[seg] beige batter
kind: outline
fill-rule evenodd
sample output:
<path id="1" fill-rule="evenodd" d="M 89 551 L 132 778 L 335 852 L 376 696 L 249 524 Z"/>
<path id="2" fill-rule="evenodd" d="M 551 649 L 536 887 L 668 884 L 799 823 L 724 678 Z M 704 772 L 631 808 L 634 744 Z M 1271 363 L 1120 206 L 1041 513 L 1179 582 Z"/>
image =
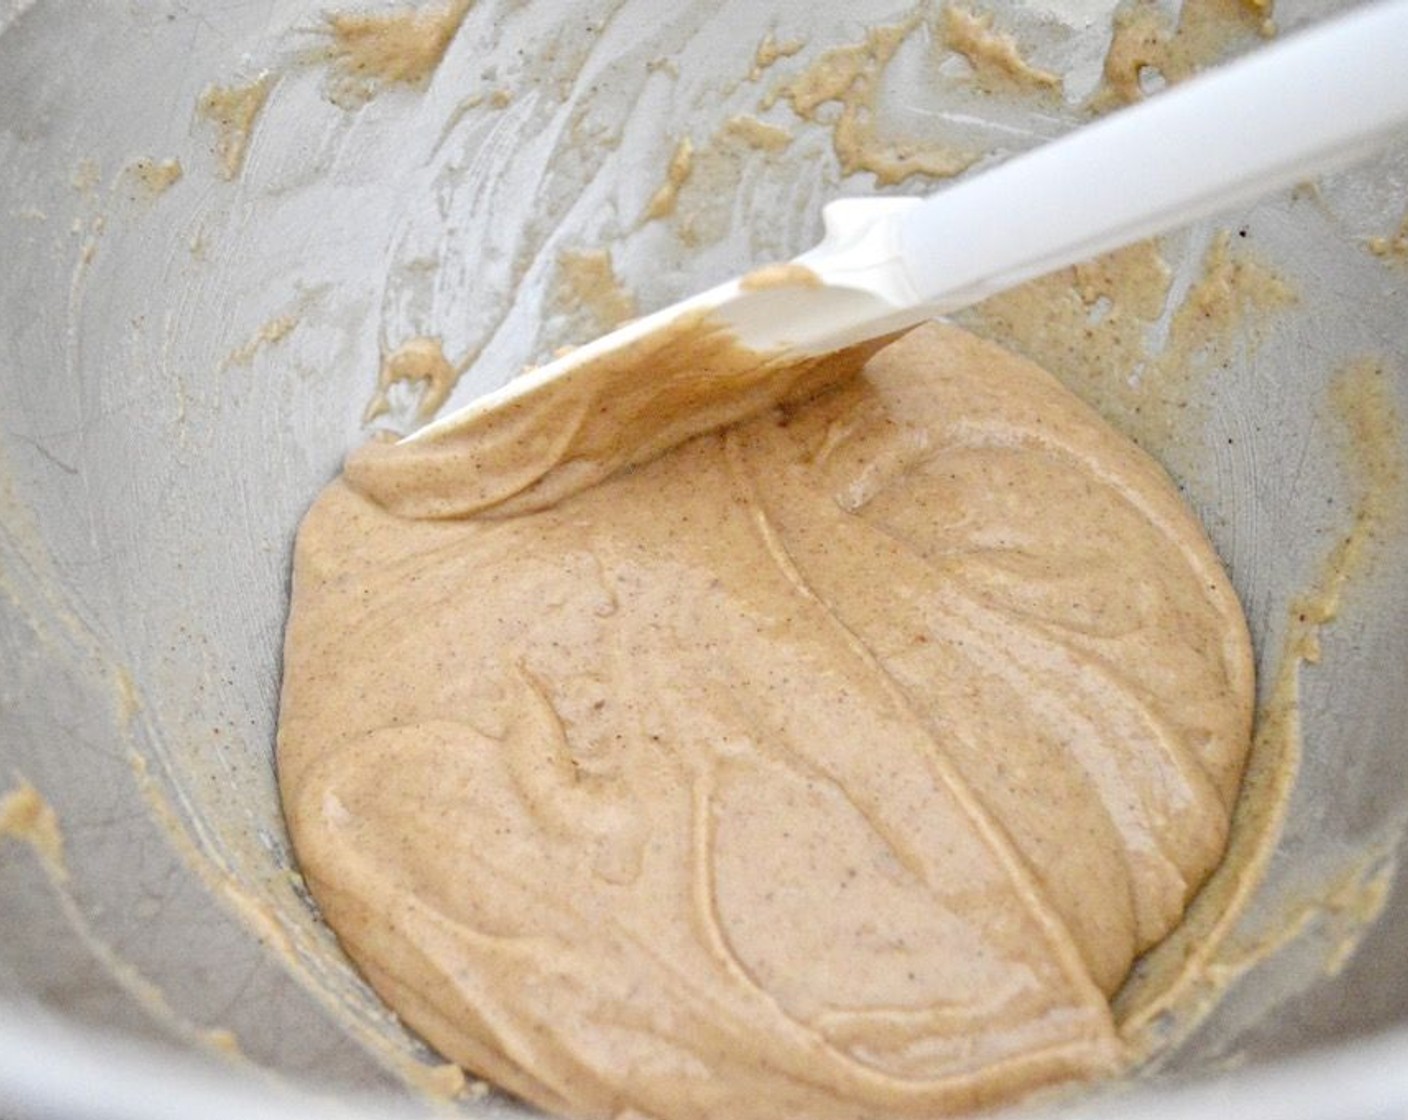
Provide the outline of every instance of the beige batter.
<path id="1" fill-rule="evenodd" d="M 316 502 L 298 536 L 279 743 L 284 808 L 309 885 L 347 949 L 382 995 L 444 1054 L 546 1109 L 587 1117 L 918 1117 L 1006 1100 L 1039 1085 L 1112 1071 L 1124 1057 L 1109 1003 L 1136 955 L 1168 934 L 1222 853 L 1248 745 L 1254 681 L 1243 614 L 1213 552 L 1161 469 L 1039 368 L 954 327 L 925 326 L 880 352 L 857 378 L 678 447 L 584 487 L 559 487 L 513 509 L 483 501 L 500 490 L 461 439 L 364 450 Z M 553 478 L 556 461 L 518 464 L 513 477 Z M 456 480 L 472 500 L 447 502 Z M 511 466 L 499 445 L 492 471 Z"/>
<path id="2" fill-rule="evenodd" d="M 441 3 L 376 12 L 338 12 L 324 13 L 329 43 L 313 57 L 325 59 L 332 65 L 331 98 L 343 108 L 354 109 L 372 99 L 386 87 L 399 84 L 413 87 L 425 84 L 438 67 L 470 9 L 473 0 L 445 0 Z"/>
<path id="3" fill-rule="evenodd" d="M 235 180 L 241 171 L 256 122 L 267 100 L 273 84 L 273 77 L 266 72 L 252 82 L 240 85 L 208 87 L 197 101 L 197 113 L 216 127 L 217 133 L 214 151 L 217 162 L 217 175 L 226 180 Z"/>

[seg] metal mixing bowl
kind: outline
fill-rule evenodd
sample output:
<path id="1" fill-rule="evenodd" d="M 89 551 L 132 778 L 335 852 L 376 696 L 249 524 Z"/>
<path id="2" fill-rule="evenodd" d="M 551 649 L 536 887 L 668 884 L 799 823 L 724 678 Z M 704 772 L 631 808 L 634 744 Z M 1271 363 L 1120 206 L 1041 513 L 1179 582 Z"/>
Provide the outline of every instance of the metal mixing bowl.
<path id="1" fill-rule="evenodd" d="M 662 223 L 637 224 L 678 137 L 756 108 L 768 79 L 746 80 L 766 32 L 808 39 L 799 61 L 905 14 L 894 2 L 478 0 L 425 88 L 389 87 L 364 103 L 330 77 L 319 6 L 294 0 L 0 1 L 0 795 L 27 780 L 52 807 L 63 836 L 63 871 L 26 845 L 0 839 L 0 1113 L 7 1116 L 352 1115 L 370 1093 L 422 1110 L 404 1081 L 447 1077 L 357 978 L 315 917 L 291 863 L 271 767 L 291 539 L 301 512 L 358 441 L 382 356 L 414 336 L 439 336 L 450 355 L 472 357 L 451 404 L 483 391 L 591 326 L 553 294 L 561 252 L 606 246 L 643 311 L 814 243 L 824 200 L 874 189 L 868 175 L 840 176 L 825 128 L 805 125 L 784 159 L 745 156 L 720 182 L 697 245 Z M 1303 683 L 1304 756 L 1274 860 L 1228 943 L 1243 954 L 1215 1008 L 1113 1100 L 1072 1106 L 1148 1117 L 1408 1115 L 1408 878 L 1400 860 L 1408 800 L 1408 544 L 1402 515 L 1382 519 Z M 1214 226 L 1239 231 L 1296 293 L 1296 305 L 1233 344 L 1164 457 L 1209 527 L 1249 611 L 1266 690 L 1280 662 L 1290 609 L 1347 528 L 1357 478 L 1326 397 L 1331 375 L 1360 355 L 1381 360 L 1400 410 L 1408 413 L 1408 264 L 1368 252 L 1367 239 L 1392 233 L 1408 203 L 1408 144 L 1371 163 L 1167 241 L 1176 292 L 1191 283 Z M 937 131 L 999 157 L 1077 125 L 1109 40 L 1110 0 L 1033 0 L 996 9 L 1040 61 L 1067 75 L 1065 99 L 1036 112 L 932 82 L 922 34 L 893 67 L 890 111 L 903 128 Z M 218 128 L 196 109 L 205 90 L 267 76 L 268 92 L 238 174 L 222 177 Z M 1326 16 L 1334 3 L 1282 0 L 1275 15 L 1282 32 Z M 408 422 L 415 394 L 395 391 L 390 420 Z M 468 1095 L 458 1105 L 472 1115 L 510 1107 Z"/>

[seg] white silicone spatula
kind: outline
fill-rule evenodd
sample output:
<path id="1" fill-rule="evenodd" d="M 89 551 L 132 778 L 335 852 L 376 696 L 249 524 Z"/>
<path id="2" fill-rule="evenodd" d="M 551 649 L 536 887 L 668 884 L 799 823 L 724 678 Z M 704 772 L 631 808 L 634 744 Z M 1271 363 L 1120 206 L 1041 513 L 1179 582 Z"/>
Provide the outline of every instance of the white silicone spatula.
<path id="1" fill-rule="evenodd" d="M 539 403 L 543 425 L 562 425 L 564 416 L 610 418 L 613 408 L 631 410 L 629 427 L 639 434 L 650 405 L 652 336 L 666 337 L 688 318 L 727 329 L 742 346 L 768 356 L 775 370 L 960 309 L 1026 280 L 1271 192 L 1367 154 L 1408 126 L 1408 0 L 1390 0 L 1313 27 L 926 198 L 847 199 L 826 206 L 823 243 L 793 261 L 813 273 L 812 283 L 777 286 L 733 280 L 619 329 L 517 379 L 408 437 L 412 441 L 454 439 L 501 427 L 512 412 L 516 447 L 535 440 L 551 452 L 531 473 L 544 474 L 580 454 L 569 432 L 529 432 Z M 732 418 L 727 409 L 702 409 L 696 423 L 673 421 L 664 443 L 675 443 Z M 663 450 L 661 439 L 649 438 L 649 448 L 616 454 L 620 466 Z M 642 366 L 623 394 L 619 366 L 639 354 Z M 767 395 L 752 391 L 736 411 L 755 411 Z M 532 483 L 518 472 L 515 489 Z M 571 393 L 572 408 L 556 407 Z M 788 379 L 778 377 L 780 398 Z"/>

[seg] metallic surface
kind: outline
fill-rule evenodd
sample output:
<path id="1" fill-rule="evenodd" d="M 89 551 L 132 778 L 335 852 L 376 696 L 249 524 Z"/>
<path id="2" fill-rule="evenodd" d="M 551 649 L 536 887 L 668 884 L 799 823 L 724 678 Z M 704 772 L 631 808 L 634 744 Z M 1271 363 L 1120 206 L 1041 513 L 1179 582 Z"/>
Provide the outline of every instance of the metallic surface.
<path id="1" fill-rule="evenodd" d="M 815 242 L 824 200 L 870 190 L 869 176 L 839 177 L 824 130 L 804 127 L 783 162 L 741 156 L 697 247 L 639 221 L 679 135 L 755 109 L 770 80 L 743 82 L 764 32 L 842 43 L 907 11 L 890 3 L 524 3 L 479 0 L 427 89 L 390 88 L 356 110 L 332 104 L 316 4 L 0 1 L 0 796 L 25 778 L 52 804 L 64 836 L 65 878 L 17 842 L 0 842 L 0 1113 L 80 1115 L 71 1079 L 92 1080 L 91 1115 L 160 1115 L 188 1089 L 233 1110 L 270 1091 L 261 1070 L 337 1094 L 404 1093 L 404 1072 L 436 1064 L 361 985 L 315 917 L 291 867 L 270 768 L 290 543 L 300 512 L 357 441 L 382 355 L 415 336 L 436 335 L 468 369 L 448 407 L 468 400 L 563 343 L 594 332 L 552 297 L 559 252 L 612 245 L 616 269 L 646 311 Z M 1382 532 L 1325 636 L 1322 662 L 1304 671 L 1305 757 L 1284 834 L 1265 884 L 1237 932 L 1250 961 L 1214 1012 L 1148 1076 L 1169 1116 L 1211 1115 L 1224 1106 L 1282 1116 L 1378 1116 L 1408 1112 L 1408 876 L 1402 856 L 1408 785 L 1408 540 L 1402 515 Z M 1331 374 L 1361 355 L 1381 359 L 1408 414 L 1408 265 L 1368 253 L 1366 239 L 1391 233 L 1408 205 L 1408 143 L 1361 167 L 1226 219 L 1295 290 L 1299 301 L 1205 386 L 1206 408 L 1164 457 L 1204 519 L 1248 608 L 1265 678 L 1278 661 L 1288 610 L 1346 528 L 1353 480 L 1325 393 Z M 965 102 L 919 88 L 919 60 L 897 59 L 897 118 L 1002 155 L 1072 127 L 1097 77 L 1113 6 L 1105 0 L 1038 0 L 1007 17 L 1068 80 L 1066 105 L 1024 115 L 997 99 Z M 216 130 L 195 111 L 202 90 L 268 74 L 273 84 L 238 177 L 217 175 Z M 1169 239 L 1176 289 L 1190 283 L 1214 224 Z M 1362 930 L 1359 911 L 1327 883 L 1391 884 L 1381 915 Z M 157 192 L 131 167 L 140 159 L 180 159 L 184 177 Z M 133 1071 L 169 1071 L 173 1096 L 132 1104 Z M 1276 11 L 1283 31 L 1323 16 L 1335 5 L 1286 1 Z M 392 422 L 410 426 L 415 397 L 393 393 Z M 233 1071 L 208 1066 L 235 1043 Z M 121 1049 L 94 1041 L 93 1030 L 122 1035 Z M 1333 1089 L 1308 1095 L 1307 1070 Z M 503 1107 L 467 1099 L 469 1114 Z"/>

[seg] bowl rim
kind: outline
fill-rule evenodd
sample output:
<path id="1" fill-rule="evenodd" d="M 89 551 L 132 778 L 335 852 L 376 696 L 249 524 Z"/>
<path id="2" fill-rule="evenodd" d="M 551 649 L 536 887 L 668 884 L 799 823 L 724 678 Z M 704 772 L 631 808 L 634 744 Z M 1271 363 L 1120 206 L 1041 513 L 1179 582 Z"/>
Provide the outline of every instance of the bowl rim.
<path id="1" fill-rule="evenodd" d="M 34 1003 L 0 1002 L 0 1111 L 13 1120 L 46 1117 L 86 1120 L 243 1120 L 253 1116 L 276 1120 L 392 1120 L 429 1115 L 431 1103 L 381 1094 L 354 1096 L 325 1085 L 290 1079 L 247 1062 L 240 1066 L 188 1048 L 170 1047 L 81 1024 Z M 1069 1120 L 1207 1120 L 1232 1116 L 1243 1120 L 1399 1120 L 1408 1114 L 1408 1026 L 1195 1081 L 1171 1086 L 1142 1085 L 1136 1080 L 1114 1083 L 1111 1090 L 1088 1102 L 1022 1109 L 1006 1115 L 1060 1116 Z M 481 1109 L 466 1107 L 459 1115 L 541 1117 L 529 1107 L 498 1101 Z M 443 1102 L 434 1112 L 444 1116 Z"/>

